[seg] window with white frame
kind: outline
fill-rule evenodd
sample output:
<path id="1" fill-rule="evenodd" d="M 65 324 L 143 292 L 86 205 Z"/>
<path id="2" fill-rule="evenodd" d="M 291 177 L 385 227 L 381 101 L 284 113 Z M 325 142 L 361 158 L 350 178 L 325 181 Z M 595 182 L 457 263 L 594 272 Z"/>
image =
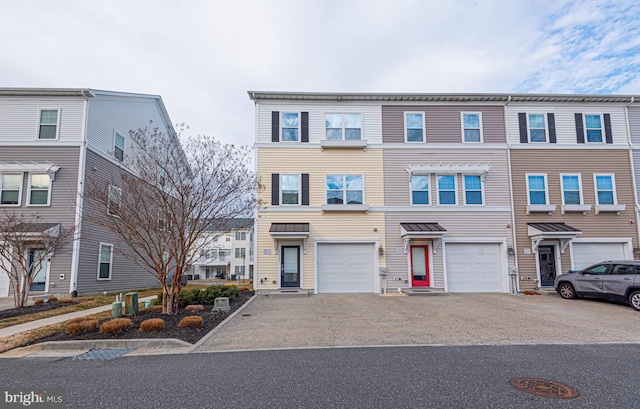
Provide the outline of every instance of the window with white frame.
<path id="1" fill-rule="evenodd" d="M 542 143 L 547 142 L 547 138 L 546 123 L 545 114 L 528 114 L 528 123 L 529 137 L 529 141 L 533 143 L 538 142 Z"/>
<path id="2" fill-rule="evenodd" d="M 418 112 L 405 112 L 405 142 L 424 142 L 425 138 L 425 128 L 424 113 Z"/>
<path id="3" fill-rule="evenodd" d="M 438 205 L 457 205 L 456 196 L 456 175 L 441 175 L 437 177 L 438 199 Z"/>
<path id="4" fill-rule="evenodd" d="M 29 205 L 38 206 L 48 206 L 50 202 L 51 184 L 51 179 L 48 174 L 30 174 L 29 187 L 29 197 L 28 201 Z"/>
<path id="5" fill-rule="evenodd" d="M 601 143 L 603 142 L 602 119 L 601 115 L 597 114 L 585 114 L 584 116 L 585 122 L 586 142 L 592 142 Z"/>
<path id="6" fill-rule="evenodd" d="M 483 183 L 481 177 L 477 175 L 463 175 L 465 205 L 483 205 Z"/>
<path id="7" fill-rule="evenodd" d="M 468 113 L 464 112 L 461 113 L 462 119 L 463 137 L 463 141 L 467 143 L 482 142 L 482 122 L 481 113 Z"/>
<path id="8" fill-rule="evenodd" d="M 124 157 L 125 143 L 125 139 L 122 135 L 117 132 L 114 132 L 114 149 L 113 154 L 114 158 L 123 163 Z"/>
<path id="9" fill-rule="evenodd" d="M 329 140 L 361 140 L 361 114 L 357 113 L 325 113 L 326 139 Z"/>
<path id="10" fill-rule="evenodd" d="M 528 205 L 548 205 L 547 182 L 547 178 L 546 174 L 532 174 L 527 176 L 527 183 Z"/>
<path id="11" fill-rule="evenodd" d="M 246 239 L 246 232 L 242 231 L 237 231 L 235 235 L 235 240 L 241 241 L 245 241 Z"/>
<path id="12" fill-rule="evenodd" d="M 114 186 L 110 185 L 108 195 L 108 213 L 114 215 L 118 214 L 121 199 L 122 191 L 121 189 Z"/>
<path id="13" fill-rule="evenodd" d="M 21 201 L 22 185 L 22 174 L 2 174 L 0 180 L 0 205 L 9 205 L 7 206 L 15 205 L 19 206 Z"/>
<path id="14" fill-rule="evenodd" d="M 429 175 L 411 175 L 411 205 L 426 205 L 430 204 L 429 199 Z"/>
<path id="15" fill-rule="evenodd" d="M 59 109 L 41 109 L 39 113 L 39 124 L 38 139 L 58 139 L 59 114 Z"/>
<path id="16" fill-rule="evenodd" d="M 238 276 L 244 276 L 245 272 L 245 266 L 235 266 L 235 275 Z"/>
<path id="17" fill-rule="evenodd" d="M 98 277 L 97 275 L 98 280 L 107 280 L 111 279 L 112 267 L 113 245 L 111 244 L 100 243 L 99 250 Z"/>
<path id="18" fill-rule="evenodd" d="M 280 176 L 281 184 L 281 204 L 286 205 L 300 205 L 300 175 L 283 174 Z"/>
<path id="19" fill-rule="evenodd" d="M 326 192 L 327 204 L 363 204 L 363 175 L 326 175 Z"/>
<path id="20" fill-rule="evenodd" d="M 244 258 L 246 255 L 246 249 L 244 248 L 236 248 L 235 251 L 235 258 Z"/>
<path id="21" fill-rule="evenodd" d="M 299 139 L 299 113 L 283 112 L 281 114 L 281 141 L 288 142 L 297 142 Z"/>
<path id="22" fill-rule="evenodd" d="M 231 240 L 231 239 L 230 235 L 225 235 L 225 240 L 226 242 L 230 242 Z"/>
<path id="23" fill-rule="evenodd" d="M 581 205 L 583 202 L 581 182 L 581 178 L 580 174 L 562 174 L 561 177 L 562 199 L 562 205 Z"/>
<path id="24" fill-rule="evenodd" d="M 166 182 L 166 171 L 164 168 L 160 168 L 159 171 L 158 180 L 158 184 L 161 186 L 165 186 Z"/>
<path id="25" fill-rule="evenodd" d="M 617 200 L 616 196 L 614 175 L 610 174 L 606 175 L 598 174 L 594 175 L 596 194 L 596 205 L 613 205 L 617 204 Z"/>

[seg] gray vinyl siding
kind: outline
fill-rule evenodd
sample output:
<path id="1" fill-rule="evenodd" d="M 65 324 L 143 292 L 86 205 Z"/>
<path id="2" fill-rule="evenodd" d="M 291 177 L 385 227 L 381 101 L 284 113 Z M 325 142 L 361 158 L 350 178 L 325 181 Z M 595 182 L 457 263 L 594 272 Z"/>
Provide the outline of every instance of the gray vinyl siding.
<path id="1" fill-rule="evenodd" d="M 462 135 L 461 112 L 482 112 L 483 143 L 506 143 L 504 119 L 504 111 L 502 106 L 474 106 L 460 105 L 442 106 L 420 105 L 382 105 L 382 130 L 384 143 L 405 143 L 404 112 L 425 112 L 426 130 L 426 143 L 463 143 Z"/>
<path id="2" fill-rule="evenodd" d="M 28 199 L 29 173 L 23 173 L 21 207 L 7 207 L 8 210 L 21 212 L 26 219 L 37 218 L 34 222 L 43 223 L 59 223 L 64 226 L 71 226 L 75 225 L 79 157 L 80 147 L 50 147 L 43 149 L 30 146 L 15 147 L 11 146 L 3 146 L 0 152 L 0 161 L 11 163 L 19 162 L 28 163 L 32 161 L 40 163 L 51 162 L 61 167 L 51 185 L 51 197 L 50 206 L 27 206 Z M 51 259 L 49 270 L 50 293 L 68 293 L 72 267 L 71 263 L 73 243 L 71 242 L 62 250 L 57 252 Z M 64 280 L 60 280 L 60 274 L 64 274 Z"/>
<path id="3" fill-rule="evenodd" d="M 511 150 L 513 184 L 514 210 L 518 256 L 518 269 L 520 276 L 536 277 L 536 254 L 524 254 L 524 249 L 533 247 L 528 233 L 527 222 L 563 222 L 582 231 L 578 238 L 633 238 L 633 243 L 637 243 L 636 220 L 628 150 L 583 150 L 577 149 L 549 150 L 538 149 L 534 150 Z M 526 215 L 527 198 L 526 181 L 526 173 L 547 173 L 549 203 L 557 205 L 557 210 L 550 215 L 546 213 L 533 213 Z M 560 207 L 562 203 L 560 173 L 581 174 L 584 204 L 592 204 L 592 209 L 585 215 L 578 213 L 561 214 Z M 626 204 L 626 209 L 619 216 L 614 213 L 603 213 L 596 215 L 594 210 L 595 202 L 594 174 L 614 174 L 617 200 L 617 204 Z M 568 246 L 561 258 L 563 272 L 568 271 L 571 265 L 570 249 Z M 532 281 L 520 281 L 522 288 L 532 287 L 536 284 Z"/>
<path id="4" fill-rule="evenodd" d="M 159 287 L 159 282 L 153 275 L 118 253 L 117 248 L 123 245 L 114 233 L 84 221 L 82 228 L 82 240 L 80 246 L 80 252 L 77 283 L 77 290 L 79 294 L 99 293 L 105 291 L 110 292 L 155 287 Z M 91 150 L 87 150 L 86 161 L 86 174 L 85 185 L 88 189 L 95 177 L 105 181 L 118 180 L 122 172 L 121 168 Z M 97 280 L 99 247 L 100 243 L 114 244 L 111 280 Z M 84 212 L 93 211 L 85 206 Z M 93 171 L 94 167 L 100 171 Z"/>
<path id="5" fill-rule="evenodd" d="M 640 144 L 640 105 L 636 104 L 629 106 L 627 111 L 628 113 L 629 128 L 631 139 L 631 144 Z"/>

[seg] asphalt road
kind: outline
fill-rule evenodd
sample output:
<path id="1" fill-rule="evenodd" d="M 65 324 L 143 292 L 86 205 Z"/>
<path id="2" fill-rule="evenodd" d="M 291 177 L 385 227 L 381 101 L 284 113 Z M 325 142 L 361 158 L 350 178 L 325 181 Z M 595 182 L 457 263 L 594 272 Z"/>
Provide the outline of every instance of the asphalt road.
<path id="1" fill-rule="evenodd" d="M 309 349 L 154 356 L 122 357 L 107 361 L 73 361 L 69 358 L 52 360 L 44 358 L 2 359 L 0 375 L 0 387 L 63 387 L 67 391 L 69 408 L 242 408 L 593 408 L 640 407 L 640 399 L 635 381 L 640 359 L 640 344 L 593 344 L 589 345 L 464 346 L 398 347 Z M 543 378 L 566 384 L 577 389 L 581 396 L 568 401 L 528 394 L 511 387 L 509 380 L 516 377 Z"/>

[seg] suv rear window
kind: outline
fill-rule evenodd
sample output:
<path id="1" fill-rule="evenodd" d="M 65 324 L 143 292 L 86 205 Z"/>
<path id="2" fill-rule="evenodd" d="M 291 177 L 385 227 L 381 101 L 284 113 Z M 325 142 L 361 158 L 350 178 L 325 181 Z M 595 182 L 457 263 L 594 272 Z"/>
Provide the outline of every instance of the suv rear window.
<path id="1" fill-rule="evenodd" d="M 612 270 L 610 274 L 620 275 L 635 274 L 636 274 L 635 266 L 633 265 L 625 265 L 619 264 L 621 265 L 614 265 Z"/>

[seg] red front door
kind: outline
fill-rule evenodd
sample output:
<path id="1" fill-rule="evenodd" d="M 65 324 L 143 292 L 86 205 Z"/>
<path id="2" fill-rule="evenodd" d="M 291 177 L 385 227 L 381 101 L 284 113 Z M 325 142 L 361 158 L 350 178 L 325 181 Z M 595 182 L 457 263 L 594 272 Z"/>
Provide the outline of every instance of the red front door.
<path id="1" fill-rule="evenodd" d="M 418 246 L 410 246 L 411 277 L 413 287 L 420 287 L 429 286 L 428 250 L 428 246 L 422 245 Z"/>

